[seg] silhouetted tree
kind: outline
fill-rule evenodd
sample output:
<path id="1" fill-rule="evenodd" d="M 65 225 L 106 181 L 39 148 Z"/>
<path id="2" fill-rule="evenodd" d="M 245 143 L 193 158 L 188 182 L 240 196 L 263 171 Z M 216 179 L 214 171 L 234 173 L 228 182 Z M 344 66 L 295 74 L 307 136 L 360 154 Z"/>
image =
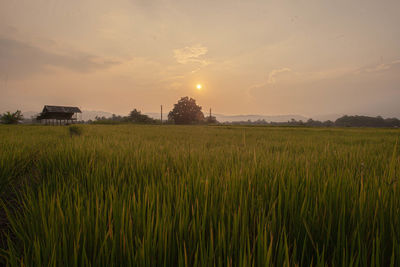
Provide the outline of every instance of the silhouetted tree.
<path id="1" fill-rule="evenodd" d="M 334 126 L 334 122 L 330 120 L 326 120 L 328 121 L 323 122 L 323 126 L 326 127 L 333 127 Z"/>
<path id="2" fill-rule="evenodd" d="M 113 115 L 109 118 L 104 117 L 97 117 L 96 115 L 96 120 L 92 123 L 97 124 L 113 124 L 130 123 L 134 123 L 151 124 L 156 122 L 156 120 L 142 113 L 136 109 L 135 109 L 130 112 L 128 116 L 123 116 L 112 114 Z"/>
<path id="3" fill-rule="evenodd" d="M 7 112 L 2 115 L 0 119 L 2 123 L 7 124 L 16 124 L 21 121 L 23 120 L 23 116 L 20 110 L 17 110 L 17 111 L 13 113 L 9 112 Z"/>
<path id="4" fill-rule="evenodd" d="M 379 116 L 378 117 L 358 116 L 348 116 L 346 115 L 337 119 L 335 122 L 335 126 L 346 127 L 384 127 L 388 126 L 383 118 Z"/>
<path id="5" fill-rule="evenodd" d="M 385 118 L 385 123 L 387 127 L 400 127 L 400 120 L 396 118 L 387 118 L 386 120 Z"/>
<path id="6" fill-rule="evenodd" d="M 204 121 L 204 115 L 201 111 L 202 107 L 197 105 L 195 99 L 187 97 L 183 97 L 177 102 L 179 103 L 175 104 L 173 110 L 169 112 L 168 118 L 169 120 L 174 121 L 175 124 L 190 124 L 202 122 Z"/>
<path id="7" fill-rule="evenodd" d="M 124 119 L 124 117 L 120 116 L 121 115 L 112 114 L 111 120 L 114 121 L 118 122 L 122 122 Z"/>
<path id="8" fill-rule="evenodd" d="M 298 120 L 292 119 L 286 122 L 266 122 L 265 120 L 251 121 L 250 120 L 246 121 L 225 122 L 222 124 L 243 125 L 260 125 L 283 126 L 296 126 L 319 127 L 400 127 L 400 120 L 396 118 L 389 118 L 385 119 L 380 116 L 375 117 L 361 116 L 349 116 L 345 115 L 334 122 L 329 120 L 323 122 L 317 120 L 309 119 L 305 122 Z"/>
<path id="9" fill-rule="evenodd" d="M 127 116 L 128 121 L 136 123 L 153 123 L 156 121 L 153 119 L 146 115 L 141 113 L 141 111 L 139 111 L 136 109 L 135 109 L 131 111 L 128 117 Z"/>
<path id="10" fill-rule="evenodd" d="M 319 127 L 323 126 L 323 122 L 317 120 L 309 119 L 305 124 L 306 126 L 315 127 Z"/>

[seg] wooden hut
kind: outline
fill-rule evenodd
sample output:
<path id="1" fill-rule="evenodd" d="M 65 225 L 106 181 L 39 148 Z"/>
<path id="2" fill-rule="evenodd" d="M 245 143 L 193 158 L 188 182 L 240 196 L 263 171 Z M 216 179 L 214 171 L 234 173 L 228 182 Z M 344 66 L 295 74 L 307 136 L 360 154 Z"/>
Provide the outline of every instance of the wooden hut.
<path id="1" fill-rule="evenodd" d="M 37 119 L 39 122 L 43 122 L 46 124 L 51 124 L 55 125 L 59 124 L 59 125 L 72 123 L 77 121 L 77 115 L 78 113 L 82 113 L 81 110 L 77 107 L 59 106 L 55 106 L 45 105 L 42 111 L 38 116 Z"/>

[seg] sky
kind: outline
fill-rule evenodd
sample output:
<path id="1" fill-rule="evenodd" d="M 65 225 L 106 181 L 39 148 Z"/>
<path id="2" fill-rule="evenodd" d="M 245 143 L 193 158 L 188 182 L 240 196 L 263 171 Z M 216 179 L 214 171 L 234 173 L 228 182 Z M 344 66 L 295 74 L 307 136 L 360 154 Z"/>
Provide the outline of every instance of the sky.
<path id="1" fill-rule="evenodd" d="M 162 104 L 167 112 L 180 97 L 187 96 L 195 98 L 205 111 L 212 107 L 214 112 L 224 114 L 254 114 L 273 115 L 296 114 L 310 117 L 331 114 L 368 115 L 400 118 L 400 1 L 396 0 L 245 0 L 63 0 L 0 0 L 0 112 L 19 109 L 23 111 L 40 111 L 44 104 L 78 106 L 85 110 L 100 110 L 124 115 L 134 108 L 147 112 L 157 112 Z M 202 84 L 202 89 L 197 91 L 196 84 Z"/>

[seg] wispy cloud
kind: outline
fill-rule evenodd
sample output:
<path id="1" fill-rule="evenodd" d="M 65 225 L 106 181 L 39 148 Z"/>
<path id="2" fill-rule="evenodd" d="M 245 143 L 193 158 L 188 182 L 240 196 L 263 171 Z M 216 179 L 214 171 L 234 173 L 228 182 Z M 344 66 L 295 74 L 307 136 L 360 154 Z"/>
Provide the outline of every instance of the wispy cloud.
<path id="1" fill-rule="evenodd" d="M 4 74 L 11 78 L 20 78 L 35 73 L 39 73 L 50 67 L 59 67 L 78 72 L 91 72 L 100 69 L 104 69 L 119 63 L 118 61 L 107 59 L 83 52 L 76 51 L 72 51 L 68 54 L 64 53 L 56 53 L 52 51 L 47 51 L 43 49 L 25 42 L 12 39 L 2 38 L 0 36 L 0 73 Z"/>
<path id="2" fill-rule="evenodd" d="M 383 63 L 372 66 L 370 66 L 358 69 L 356 72 L 356 74 L 367 73 L 374 73 L 389 70 L 399 65 L 400 67 L 400 60 L 395 60 L 387 63 Z"/>
<path id="3" fill-rule="evenodd" d="M 278 75 L 284 73 L 293 71 L 289 68 L 281 68 L 279 69 L 275 69 L 270 72 L 269 73 L 267 82 L 268 84 L 272 84 L 276 83 L 276 79 Z"/>
<path id="4" fill-rule="evenodd" d="M 185 47 L 180 49 L 176 49 L 172 52 L 174 52 L 174 56 L 177 62 L 181 64 L 196 63 L 200 64 L 204 66 L 209 64 L 209 63 L 204 57 L 208 52 L 208 48 L 199 44 L 198 45 L 188 46 Z"/>
<path id="5" fill-rule="evenodd" d="M 274 69 L 268 73 L 267 80 L 264 82 L 259 83 L 257 84 L 253 84 L 253 85 L 249 87 L 247 91 L 249 92 L 262 88 L 269 88 L 274 87 L 274 86 L 277 82 L 278 76 L 281 74 L 287 73 L 291 73 L 294 74 L 294 73 L 290 68 L 284 67 L 285 68 Z"/>

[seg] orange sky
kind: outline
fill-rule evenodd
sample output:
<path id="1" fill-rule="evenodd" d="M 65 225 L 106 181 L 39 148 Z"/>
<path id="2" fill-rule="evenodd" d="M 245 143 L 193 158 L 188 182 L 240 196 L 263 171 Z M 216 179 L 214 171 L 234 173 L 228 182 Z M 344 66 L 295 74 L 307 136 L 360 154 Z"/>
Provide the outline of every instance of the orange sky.
<path id="1" fill-rule="evenodd" d="M 134 107 L 146 112 L 157 111 L 162 103 L 167 111 L 182 96 L 192 96 L 206 110 L 212 106 L 214 112 L 228 114 L 296 114 L 310 116 L 329 114 L 362 114 L 400 117 L 400 16 L 400 1 L 374 1 L 370 0 L 338 1 L 318 0 L 300 1 L 278 0 L 272 1 L 206 0 L 202 1 L 182 0 L 70 0 L 1 0 L 0 8 L 0 113 L 7 110 L 40 111 L 44 104 L 81 106 L 83 110 L 101 110 L 125 115 Z M 195 89 L 198 82 L 203 85 L 202 90 Z"/>

